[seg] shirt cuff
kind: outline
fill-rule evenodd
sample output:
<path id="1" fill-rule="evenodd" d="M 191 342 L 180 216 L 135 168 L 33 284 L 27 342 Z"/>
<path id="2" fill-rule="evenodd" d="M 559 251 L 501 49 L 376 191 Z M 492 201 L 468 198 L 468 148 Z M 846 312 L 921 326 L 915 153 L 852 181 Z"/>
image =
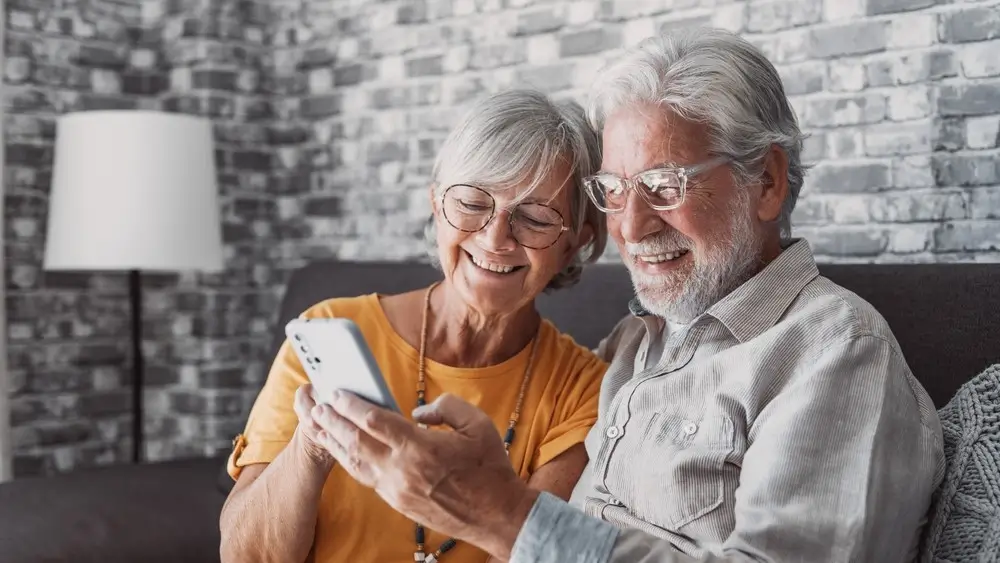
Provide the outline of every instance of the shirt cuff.
<path id="1" fill-rule="evenodd" d="M 570 560 L 579 563 L 606 563 L 618 535 L 618 529 L 607 523 L 589 516 L 549 493 L 542 492 L 538 497 L 513 546 L 510 563 L 562 563 Z"/>

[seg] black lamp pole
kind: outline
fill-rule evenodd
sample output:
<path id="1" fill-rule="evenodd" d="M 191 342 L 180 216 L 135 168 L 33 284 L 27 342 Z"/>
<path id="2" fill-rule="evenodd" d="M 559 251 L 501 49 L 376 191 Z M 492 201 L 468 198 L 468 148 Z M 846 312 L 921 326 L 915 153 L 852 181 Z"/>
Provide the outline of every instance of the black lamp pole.
<path id="1" fill-rule="evenodd" d="M 142 319 L 141 278 L 139 270 L 134 269 L 129 271 L 129 294 L 131 321 L 132 355 L 132 389 L 133 443 L 132 460 L 134 464 L 141 463 L 143 447 L 143 396 L 144 384 L 143 380 Z"/>

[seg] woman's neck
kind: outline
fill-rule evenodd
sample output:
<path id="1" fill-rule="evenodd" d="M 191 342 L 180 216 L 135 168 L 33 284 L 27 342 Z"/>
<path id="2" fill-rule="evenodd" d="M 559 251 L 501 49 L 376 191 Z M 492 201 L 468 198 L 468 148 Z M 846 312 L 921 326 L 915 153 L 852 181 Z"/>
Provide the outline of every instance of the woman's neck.
<path id="1" fill-rule="evenodd" d="M 473 309 L 463 302 L 445 282 L 434 289 L 428 314 L 427 343 L 427 357 L 442 364 L 460 367 L 481 367 L 498 364 L 515 356 L 531 342 L 539 329 L 541 318 L 531 303 L 512 313 L 503 315 L 487 315 Z"/>

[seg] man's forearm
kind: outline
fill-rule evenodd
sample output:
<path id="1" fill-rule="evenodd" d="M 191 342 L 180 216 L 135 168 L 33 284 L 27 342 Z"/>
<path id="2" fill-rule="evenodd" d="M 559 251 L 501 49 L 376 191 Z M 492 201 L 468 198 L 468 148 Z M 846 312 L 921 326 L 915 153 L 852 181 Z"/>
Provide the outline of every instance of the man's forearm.
<path id="1" fill-rule="evenodd" d="M 308 555 L 314 540 L 319 501 L 330 467 L 317 467 L 314 461 L 308 459 L 299 442 L 300 435 L 297 430 L 289 444 L 255 480 L 226 503 L 221 516 L 221 528 L 222 538 L 220 554 L 223 561 L 245 563 L 279 561 L 304 561 Z"/>

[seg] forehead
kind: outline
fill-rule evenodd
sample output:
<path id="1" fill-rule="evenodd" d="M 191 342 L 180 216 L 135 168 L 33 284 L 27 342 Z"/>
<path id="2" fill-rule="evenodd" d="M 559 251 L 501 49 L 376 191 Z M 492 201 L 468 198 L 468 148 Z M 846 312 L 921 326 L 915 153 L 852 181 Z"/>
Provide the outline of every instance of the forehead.
<path id="1" fill-rule="evenodd" d="M 479 186 L 493 196 L 499 204 L 518 202 L 524 202 L 541 203 L 553 206 L 568 204 L 567 198 L 568 188 L 572 183 L 572 168 L 565 159 L 561 158 L 554 162 L 548 173 L 536 182 L 530 182 L 531 178 L 524 182 L 516 185 L 500 186 Z"/>
<path id="2" fill-rule="evenodd" d="M 629 176 L 651 168 L 668 164 L 689 166 L 704 160 L 708 153 L 708 137 L 704 126 L 684 119 L 669 110 L 653 105 L 640 104 L 623 107 L 607 117 L 602 134 L 603 148 L 602 171 L 625 176 Z"/>

